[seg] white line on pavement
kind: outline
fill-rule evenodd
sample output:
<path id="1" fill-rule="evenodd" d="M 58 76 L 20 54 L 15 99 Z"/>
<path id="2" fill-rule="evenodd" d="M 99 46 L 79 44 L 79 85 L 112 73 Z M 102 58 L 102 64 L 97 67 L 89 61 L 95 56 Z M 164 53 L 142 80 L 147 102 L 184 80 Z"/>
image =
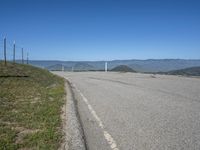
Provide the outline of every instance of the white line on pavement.
<path id="1" fill-rule="evenodd" d="M 76 86 L 77 85 L 72 84 L 73 86 L 80 95 L 81 96 L 83 100 L 86 104 L 89 110 L 93 116 L 96 120 L 99 126 L 103 131 L 104 136 L 106 140 L 110 146 L 112 150 L 119 150 L 117 147 L 117 145 L 115 141 L 112 137 L 104 128 L 104 126 L 101 120 L 97 115 L 93 108 L 92 107 L 89 103 L 87 99 Z"/>

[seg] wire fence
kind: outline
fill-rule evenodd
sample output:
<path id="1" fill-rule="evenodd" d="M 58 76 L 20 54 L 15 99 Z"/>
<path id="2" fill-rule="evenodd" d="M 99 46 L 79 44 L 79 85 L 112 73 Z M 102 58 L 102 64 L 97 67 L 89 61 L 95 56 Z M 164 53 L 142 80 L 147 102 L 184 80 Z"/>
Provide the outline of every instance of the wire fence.
<path id="1" fill-rule="evenodd" d="M 5 36 L 4 38 L 0 38 L 0 61 L 4 61 L 5 66 L 7 63 L 8 62 L 18 63 L 27 64 L 29 63 L 29 51 L 26 49 L 20 46 L 14 41 L 13 42 L 9 41 Z"/>

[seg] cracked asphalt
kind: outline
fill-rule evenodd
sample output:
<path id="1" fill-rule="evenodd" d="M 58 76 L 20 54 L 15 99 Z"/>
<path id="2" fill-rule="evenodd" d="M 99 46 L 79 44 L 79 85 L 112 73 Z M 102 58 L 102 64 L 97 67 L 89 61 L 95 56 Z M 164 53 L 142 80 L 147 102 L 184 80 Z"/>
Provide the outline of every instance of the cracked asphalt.
<path id="1" fill-rule="evenodd" d="M 77 93 L 77 88 L 73 88 L 77 102 L 79 115 L 80 113 L 81 123 L 83 127 L 88 150 L 108 150 L 112 149 L 110 146 L 97 122 L 80 95 L 81 92 L 84 96 L 102 122 L 104 129 L 110 134 L 117 144 L 118 149 L 123 150 L 159 150 L 200 150 L 200 78 L 194 78 L 173 76 L 130 73 L 79 72 L 57 72 L 57 74 L 66 78 L 81 91 Z"/>

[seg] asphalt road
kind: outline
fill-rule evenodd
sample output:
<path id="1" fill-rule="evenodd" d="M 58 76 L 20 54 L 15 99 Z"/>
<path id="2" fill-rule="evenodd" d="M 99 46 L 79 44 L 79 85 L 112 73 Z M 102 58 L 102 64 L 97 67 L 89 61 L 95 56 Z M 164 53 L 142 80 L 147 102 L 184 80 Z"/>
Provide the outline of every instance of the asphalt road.
<path id="1" fill-rule="evenodd" d="M 87 145 L 89 150 L 135 150 L 133 149 L 142 150 L 173 150 L 200 150 L 200 79 L 196 78 L 179 77 L 175 76 L 157 75 L 130 73 L 118 73 L 88 72 L 72 73 L 56 72 L 60 75 L 66 77 L 69 81 L 73 83 L 75 95 L 78 102 L 78 108 L 86 139 Z"/>

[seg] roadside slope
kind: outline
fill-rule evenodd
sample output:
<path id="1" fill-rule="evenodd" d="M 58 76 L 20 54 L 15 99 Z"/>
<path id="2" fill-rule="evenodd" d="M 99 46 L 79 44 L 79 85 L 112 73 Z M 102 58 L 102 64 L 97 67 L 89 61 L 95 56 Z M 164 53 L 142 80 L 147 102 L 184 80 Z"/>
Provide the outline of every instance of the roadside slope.
<path id="1" fill-rule="evenodd" d="M 1 61 L 0 63 L 0 129 L 0 149 L 54 149 L 58 149 L 60 145 L 62 139 L 61 122 L 60 113 L 61 115 L 61 108 L 64 103 L 64 97 L 65 93 L 64 86 L 64 80 L 44 70 L 27 65 L 14 64 L 8 63 L 6 67 Z"/>

